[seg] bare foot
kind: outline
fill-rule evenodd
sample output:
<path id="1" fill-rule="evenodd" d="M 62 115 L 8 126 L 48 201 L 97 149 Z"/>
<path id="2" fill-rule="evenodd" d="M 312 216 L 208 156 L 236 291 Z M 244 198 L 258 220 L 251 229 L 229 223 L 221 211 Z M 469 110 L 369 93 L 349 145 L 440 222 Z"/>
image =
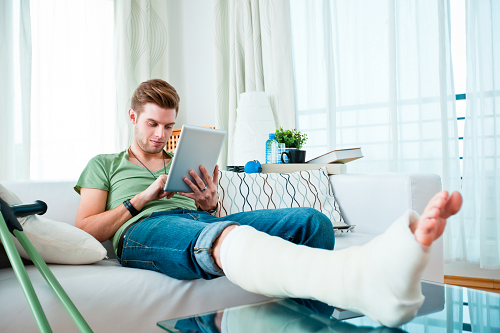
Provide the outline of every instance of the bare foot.
<path id="1" fill-rule="evenodd" d="M 445 227 L 447 218 L 457 213 L 461 207 L 462 201 L 462 197 L 460 193 L 455 191 L 449 196 L 447 191 L 441 191 L 434 196 L 429 202 L 419 219 L 410 225 L 410 228 L 414 235 L 416 240 L 423 245 L 430 246 L 432 242 L 441 236 Z"/>

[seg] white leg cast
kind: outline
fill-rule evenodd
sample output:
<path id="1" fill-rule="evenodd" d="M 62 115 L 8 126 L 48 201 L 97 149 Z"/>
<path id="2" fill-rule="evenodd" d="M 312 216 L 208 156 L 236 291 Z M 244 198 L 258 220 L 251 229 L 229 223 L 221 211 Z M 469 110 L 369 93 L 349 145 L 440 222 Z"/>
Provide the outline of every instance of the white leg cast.
<path id="1" fill-rule="evenodd" d="M 362 313 L 384 325 L 392 327 L 401 325 L 411 320 L 416 314 L 425 299 L 421 293 L 420 279 L 423 271 L 430 257 L 430 249 L 417 242 L 408 226 L 419 218 L 415 212 L 408 211 L 383 233 L 364 245 L 337 251 L 330 251 L 293 244 L 278 237 L 271 236 L 247 226 L 240 226 L 231 231 L 223 241 L 221 249 L 222 267 L 227 277 L 234 283 L 249 291 L 273 296 L 316 299 L 331 305 Z"/>

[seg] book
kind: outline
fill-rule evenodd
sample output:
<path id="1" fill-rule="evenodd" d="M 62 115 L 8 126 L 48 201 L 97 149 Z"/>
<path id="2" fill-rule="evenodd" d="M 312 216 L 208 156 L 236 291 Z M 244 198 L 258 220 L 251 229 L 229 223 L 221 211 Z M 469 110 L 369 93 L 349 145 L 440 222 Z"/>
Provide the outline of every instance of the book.
<path id="1" fill-rule="evenodd" d="M 317 170 L 325 166 L 329 175 L 342 174 L 346 174 L 346 166 L 342 164 L 326 164 L 290 163 L 288 164 L 262 164 L 262 173 L 291 173 L 299 171 Z"/>
<path id="2" fill-rule="evenodd" d="M 365 315 L 356 312 L 339 308 L 334 307 L 334 311 L 331 317 L 338 320 L 342 320 L 354 318 L 363 316 Z"/>
<path id="3" fill-rule="evenodd" d="M 344 149 L 334 150 L 314 158 L 310 160 L 306 161 L 306 163 L 313 164 L 324 164 L 339 163 L 343 164 L 363 157 L 361 150 L 361 148 L 352 148 L 348 149 Z"/>

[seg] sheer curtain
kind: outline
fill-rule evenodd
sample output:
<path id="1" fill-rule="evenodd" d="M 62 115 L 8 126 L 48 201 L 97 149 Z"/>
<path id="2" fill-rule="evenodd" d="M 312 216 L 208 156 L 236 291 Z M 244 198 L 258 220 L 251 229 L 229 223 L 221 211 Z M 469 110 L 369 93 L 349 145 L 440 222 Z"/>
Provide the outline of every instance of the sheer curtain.
<path id="1" fill-rule="evenodd" d="M 168 69 L 167 38 L 167 2 L 163 0 L 120 0 L 114 2 L 114 58 L 116 93 L 115 122 L 117 129 L 115 138 L 119 151 L 128 148 L 132 141 L 132 131 L 127 112 L 130 106 L 130 98 L 138 84 L 149 79 L 156 78 L 167 80 Z"/>
<path id="2" fill-rule="evenodd" d="M 114 121 L 115 95 L 113 73 L 113 2 L 98 0 L 61 2 L 56 0 L 31 0 L 31 18 L 33 42 L 32 95 L 31 112 L 31 179 L 74 179 L 78 177 L 90 158 L 97 154 L 115 152 L 114 134 L 115 130 Z"/>
<path id="3" fill-rule="evenodd" d="M 30 149 L 30 111 L 31 69 L 31 38 L 30 15 L 30 0 L 1 0 L 0 5 L 0 154 L 2 161 L 0 165 L 0 179 L 6 180 L 19 179 L 29 179 Z"/>
<path id="4" fill-rule="evenodd" d="M 240 94 L 244 92 L 265 91 L 272 108 L 276 124 L 285 128 L 295 128 L 295 103 L 293 81 L 293 69 L 291 53 L 290 12 L 288 0 L 213 0 L 214 43 L 216 104 L 216 128 L 227 130 L 228 134 L 224 144 L 219 163 L 222 167 L 233 165 L 234 153 L 234 135 L 237 115 L 236 111 Z M 265 140 L 261 150 L 265 148 Z"/>
<path id="5" fill-rule="evenodd" d="M 349 173 L 364 172 L 422 172 L 435 173 L 441 176 L 444 190 L 460 190 L 460 171 L 456 112 L 450 46 L 450 30 L 449 3 L 445 0 L 379 1 L 357 0 L 306 1 L 292 0 L 291 7 L 294 66 L 297 101 L 297 123 L 299 130 L 307 132 L 309 139 L 305 148 L 310 158 L 334 149 L 361 147 L 364 158 L 348 164 Z M 449 226 L 460 226 L 460 216 L 451 222 Z M 448 246 L 445 238 L 445 251 Z"/>
<path id="6" fill-rule="evenodd" d="M 464 232 L 454 234 L 454 252 L 450 254 L 452 259 L 479 263 L 481 268 L 496 269 L 500 268 L 500 113 L 500 3 L 496 1 L 486 1 L 466 0 L 466 11 L 467 92 L 466 96 L 467 106 L 465 123 L 463 163 L 464 224 Z"/>

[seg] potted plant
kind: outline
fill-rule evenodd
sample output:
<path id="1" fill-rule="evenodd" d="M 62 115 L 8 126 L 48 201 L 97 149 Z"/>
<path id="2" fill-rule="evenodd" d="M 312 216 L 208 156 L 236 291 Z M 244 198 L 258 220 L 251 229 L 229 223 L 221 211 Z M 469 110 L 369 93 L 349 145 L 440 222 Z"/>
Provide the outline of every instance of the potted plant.
<path id="1" fill-rule="evenodd" d="M 285 155 L 287 156 L 283 156 L 284 160 L 288 160 L 292 163 L 305 163 L 305 151 L 299 149 L 306 143 L 307 139 L 307 134 L 299 132 L 295 129 L 289 130 L 285 130 L 281 127 L 275 131 L 275 139 L 280 143 L 285 143 L 286 150 Z M 294 152 L 290 153 L 291 150 L 294 150 Z"/>
<path id="2" fill-rule="evenodd" d="M 276 130 L 275 135 L 275 139 L 280 143 L 285 143 L 286 148 L 293 148 L 300 149 L 306 143 L 307 139 L 307 134 L 299 132 L 295 129 L 291 130 L 284 130 L 280 125 L 280 128 Z"/>

